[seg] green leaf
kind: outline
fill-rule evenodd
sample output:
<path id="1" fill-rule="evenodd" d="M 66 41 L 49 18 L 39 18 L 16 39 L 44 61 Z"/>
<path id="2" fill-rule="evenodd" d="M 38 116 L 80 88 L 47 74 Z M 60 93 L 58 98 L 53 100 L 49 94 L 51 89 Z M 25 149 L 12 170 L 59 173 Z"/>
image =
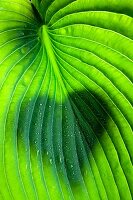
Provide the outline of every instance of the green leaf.
<path id="1" fill-rule="evenodd" d="M 108 200 L 131 200 L 133 197 L 133 50 L 133 4 L 131 0 L 36 0 L 28 1 L 30 0 L 1 0 L 0 3 L 0 200 L 37 200 L 49 200 L 72 199 L 81 200 Z"/>

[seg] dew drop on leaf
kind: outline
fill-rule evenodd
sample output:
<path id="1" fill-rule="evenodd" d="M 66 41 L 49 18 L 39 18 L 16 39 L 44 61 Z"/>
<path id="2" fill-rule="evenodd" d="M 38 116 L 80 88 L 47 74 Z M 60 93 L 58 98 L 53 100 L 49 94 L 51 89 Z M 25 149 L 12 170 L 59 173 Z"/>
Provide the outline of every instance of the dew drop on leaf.
<path id="1" fill-rule="evenodd" d="M 38 150 L 37 150 L 37 154 L 38 156 L 40 151 Z"/>
<path id="2" fill-rule="evenodd" d="M 52 158 L 50 158 L 50 164 L 52 164 L 53 160 L 52 162 Z"/>
<path id="3" fill-rule="evenodd" d="M 61 163 L 62 163 L 62 159 L 61 156 L 59 160 L 60 162 Z"/>
<path id="4" fill-rule="evenodd" d="M 71 163 L 71 168 L 73 168 L 73 165 Z"/>

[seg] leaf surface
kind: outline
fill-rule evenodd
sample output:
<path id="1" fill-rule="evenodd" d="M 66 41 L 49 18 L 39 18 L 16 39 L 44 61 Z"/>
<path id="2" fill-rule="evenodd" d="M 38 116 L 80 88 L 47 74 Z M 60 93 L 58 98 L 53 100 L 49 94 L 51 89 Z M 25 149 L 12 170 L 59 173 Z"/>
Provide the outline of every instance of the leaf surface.
<path id="1" fill-rule="evenodd" d="M 54 0 L 34 0 L 30 1 L 26 0 L 1 0 L 0 3 L 0 200 L 25 200 L 48 199 L 55 200 L 64 199 L 77 200 L 82 198 L 84 200 L 114 200 L 131 200 L 133 196 L 133 116 L 133 31 L 133 4 L 131 0 Z"/>

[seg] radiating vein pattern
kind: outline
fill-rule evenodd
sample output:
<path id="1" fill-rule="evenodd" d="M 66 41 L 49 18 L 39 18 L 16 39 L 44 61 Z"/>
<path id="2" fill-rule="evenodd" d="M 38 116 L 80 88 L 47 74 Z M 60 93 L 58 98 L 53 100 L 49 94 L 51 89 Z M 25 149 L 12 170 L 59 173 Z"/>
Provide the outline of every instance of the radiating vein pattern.
<path id="1" fill-rule="evenodd" d="M 104 200 L 132 200 L 133 196 L 133 17 L 133 4 L 131 0 L 33 0 L 1 0 L 0 3 L 0 200 Z"/>

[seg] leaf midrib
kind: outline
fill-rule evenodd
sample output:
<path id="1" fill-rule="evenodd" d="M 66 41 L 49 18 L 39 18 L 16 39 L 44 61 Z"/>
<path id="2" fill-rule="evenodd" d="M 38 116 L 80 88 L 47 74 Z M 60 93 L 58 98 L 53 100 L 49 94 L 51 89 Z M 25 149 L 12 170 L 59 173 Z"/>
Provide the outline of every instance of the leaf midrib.
<path id="1" fill-rule="evenodd" d="M 43 45 L 46 49 L 47 55 L 50 61 L 50 63 L 53 69 L 55 76 L 60 84 L 63 90 L 65 95 L 67 94 L 66 88 L 65 87 L 64 82 L 62 78 L 60 70 L 57 63 L 55 54 L 54 53 L 52 44 L 48 33 L 48 29 L 46 25 L 43 25 L 41 28 L 41 38 Z"/>

